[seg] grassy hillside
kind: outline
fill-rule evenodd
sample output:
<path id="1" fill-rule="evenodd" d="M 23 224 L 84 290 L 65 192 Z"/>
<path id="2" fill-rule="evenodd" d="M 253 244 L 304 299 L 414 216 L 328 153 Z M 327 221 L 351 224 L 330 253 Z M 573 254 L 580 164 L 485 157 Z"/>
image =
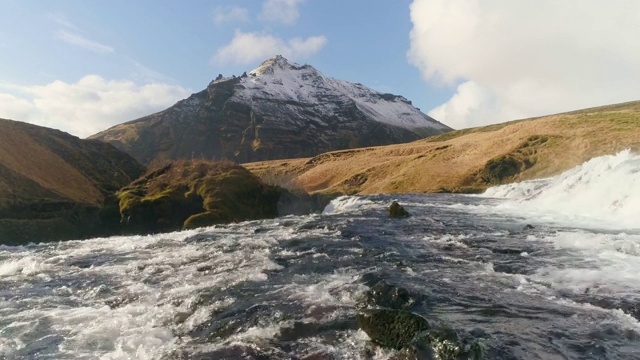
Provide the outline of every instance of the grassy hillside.
<path id="1" fill-rule="evenodd" d="M 108 196 L 140 175 L 145 169 L 128 155 L 107 144 L 93 140 L 83 140 L 60 131 L 9 120 L 0 119 L 0 242 L 10 242 L 35 241 L 68 237 L 62 235 L 71 233 L 81 236 L 85 235 L 82 231 L 76 232 L 79 224 L 88 231 L 95 224 Z"/>
<path id="2" fill-rule="evenodd" d="M 304 159 L 270 161 L 245 164 L 248 169 L 265 178 L 293 181 L 308 191 L 314 191 L 370 194 L 375 193 L 437 192 L 442 191 L 476 192 L 496 184 L 550 176 L 571 168 L 591 158 L 620 151 L 627 148 L 640 151 L 640 101 L 596 108 L 457 131 L 406 144 L 332 152 Z"/>

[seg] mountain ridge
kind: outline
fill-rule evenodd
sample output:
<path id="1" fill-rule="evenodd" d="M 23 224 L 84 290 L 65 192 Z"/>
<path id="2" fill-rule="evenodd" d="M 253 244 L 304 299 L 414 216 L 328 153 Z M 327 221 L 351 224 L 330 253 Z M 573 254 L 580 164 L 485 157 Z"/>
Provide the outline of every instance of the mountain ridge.
<path id="1" fill-rule="evenodd" d="M 224 158 L 240 162 L 279 158 L 310 156 L 332 150 L 405 142 L 452 130 L 422 113 L 402 96 L 377 92 L 361 85 L 327 77 L 311 66 L 291 63 L 280 55 L 265 61 L 256 69 L 239 77 L 224 77 L 220 75 L 209 84 L 205 90 L 195 93 L 166 110 L 118 125 L 90 137 L 111 143 L 146 164 L 156 160 L 199 157 L 206 158 Z"/>

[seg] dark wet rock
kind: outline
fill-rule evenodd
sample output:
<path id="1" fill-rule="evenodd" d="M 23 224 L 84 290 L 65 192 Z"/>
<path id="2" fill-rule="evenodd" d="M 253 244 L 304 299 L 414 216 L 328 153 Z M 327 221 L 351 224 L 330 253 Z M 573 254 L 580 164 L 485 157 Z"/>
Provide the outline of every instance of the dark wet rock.
<path id="1" fill-rule="evenodd" d="M 393 201 L 388 210 L 389 217 L 394 218 L 402 218 L 410 216 L 410 215 L 397 201 Z"/>
<path id="2" fill-rule="evenodd" d="M 442 325 L 433 325 L 432 323 L 433 328 L 422 332 L 414 337 L 413 341 L 403 352 L 408 355 L 408 359 L 428 359 L 451 360 L 467 359 L 472 360 L 478 360 L 487 358 L 486 350 L 482 344 L 472 337 L 466 334 L 462 334 L 452 329 Z"/>
<path id="3" fill-rule="evenodd" d="M 429 329 L 429 324 L 426 319 L 416 314 L 403 310 L 381 309 L 362 310 L 357 317 L 359 326 L 370 338 L 375 343 L 383 347 L 400 350 L 410 345 L 415 336 L 422 331 Z"/>
<path id="4" fill-rule="evenodd" d="M 367 279 L 371 284 L 367 284 L 370 286 L 370 290 L 366 292 L 363 299 L 357 304 L 361 308 L 366 308 L 381 307 L 393 309 L 402 309 L 407 310 L 413 308 L 422 304 L 425 299 L 424 295 L 418 293 L 397 285 L 391 284 L 386 281 L 375 276 L 365 276 L 362 277 L 366 284 Z"/>
<path id="5" fill-rule="evenodd" d="M 524 250 L 520 248 L 493 248 L 492 247 L 491 252 L 496 254 L 511 255 L 518 255 L 525 251 L 526 250 Z"/>
<path id="6" fill-rule="evenodd" d="M 526 275 L 532 272 L 521 263 L 515 261 L 493 261 L 493 268 L 496 273 L 517 274 L 521 274 Z"/>
<path id="7" fill-rule="evenodd" d="M 210 271 L 214 269 L 214 265 L 210 264 L 208 264 L 204 265 L 198 266 L 196 270 L 199 272 L 206 272 Z"/>
<path id="8" fill-rule="evenodd" d="M 457 331 L 440 322 L 428 320 L 417 314 L 400 308 L 407 308 L 423 300 L 419 295 L 416 300 L 415 295 L 405 289 L 391 285 L 383 281 L 378 281 L 372 288 L 364 301 L 364 306 L 380 306 L 397 307 L 397 309 L 380 308 L 363 310 L 358 314 L 358 323 L 361 329 L 371 338 L 372 342 L 382 347 L 398 350 L 402 350 L 400 359 L 440 359 L 444 360 L 463 359 L 486 359 L 486 352 L 481 343 L 477 341 L 477 337 L 468 333 Z M 365 280 L 371 281 L 375 279 L 375 275 L 369 275 Z"/>
<path id="9" fill-rule="evenodd" d="M 67 264 L 70 266 L 75 266 L 82 269 L 85 269 L 93 267 L 101 266 L 113 260 L 107 256 L 102 255 L 98 255 L 77 259 L 72 260 Z"/>
<path id="10" fill-rule="evenodd" d="M 535 228 L 533 225 L 527 224 L 523 227 L 523 230 L 531 230 Z"/>

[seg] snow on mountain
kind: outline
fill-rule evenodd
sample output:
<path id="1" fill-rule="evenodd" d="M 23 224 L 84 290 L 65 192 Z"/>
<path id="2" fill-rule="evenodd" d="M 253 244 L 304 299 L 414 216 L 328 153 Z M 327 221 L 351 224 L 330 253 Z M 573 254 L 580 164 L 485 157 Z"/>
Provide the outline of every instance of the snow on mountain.
<path id="1" fill-rule="evenodd" d="M 288 62 L 284 57 L 278 55 L 265 61 L 240 81 L 240 90 L 234 95 L 235 99 L 259 107 L 260 99 L 267 99 L 270 103 L 277 99 L 283 102 L 292 102 L 306 104 L 322 109 L 325 115 L 330 116 L 336 107 L 336 103 L 354 101 L 358 109 L 367 115 L 371 120 L 407 129 L 414 129 L 429 128 L 446 131 L 450 128 L 426 115 L 412 105 L 410 101 L 401 96 L 377 92 L 358 83 L 352 83 L 327 77 L 310 65 L 300 65 Z M 223 81 L 229 78 L 224 78 L 217 81 Z"/>
<path id="2" fill-rule="evenodd" d="M 122 124 L 97 134 L 93 138 L 109 142 L 132 155 L 142 163 L 168 159 L 201 157 L 206 158 L 225 158 L 240 162 L 288 158 L 311 157 L 324 152 L 353 148 L 386 145 L 412 141 L 452 130 L 422 113 L 402 96 L 377 92 L 362 85 L 327 77 L 311 66 L 291 63 L 281 56 L 276 56 L 265 61 L 256 69 L 239 77 L 224 77 L 220 75 L 203 90 L 161 112 Z"/>

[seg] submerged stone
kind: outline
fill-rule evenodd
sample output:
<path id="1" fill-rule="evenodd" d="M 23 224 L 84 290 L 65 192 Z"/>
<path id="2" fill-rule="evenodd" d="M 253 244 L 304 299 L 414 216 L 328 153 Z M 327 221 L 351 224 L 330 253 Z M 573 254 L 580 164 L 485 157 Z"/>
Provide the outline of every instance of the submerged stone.
<path id="1" fill-rule="evenodd" d="M 393 201 L 388 210 L 389 217 L 394 218 L 401 218 L 410 216 L 410 215 L 397 201 Z"/>

